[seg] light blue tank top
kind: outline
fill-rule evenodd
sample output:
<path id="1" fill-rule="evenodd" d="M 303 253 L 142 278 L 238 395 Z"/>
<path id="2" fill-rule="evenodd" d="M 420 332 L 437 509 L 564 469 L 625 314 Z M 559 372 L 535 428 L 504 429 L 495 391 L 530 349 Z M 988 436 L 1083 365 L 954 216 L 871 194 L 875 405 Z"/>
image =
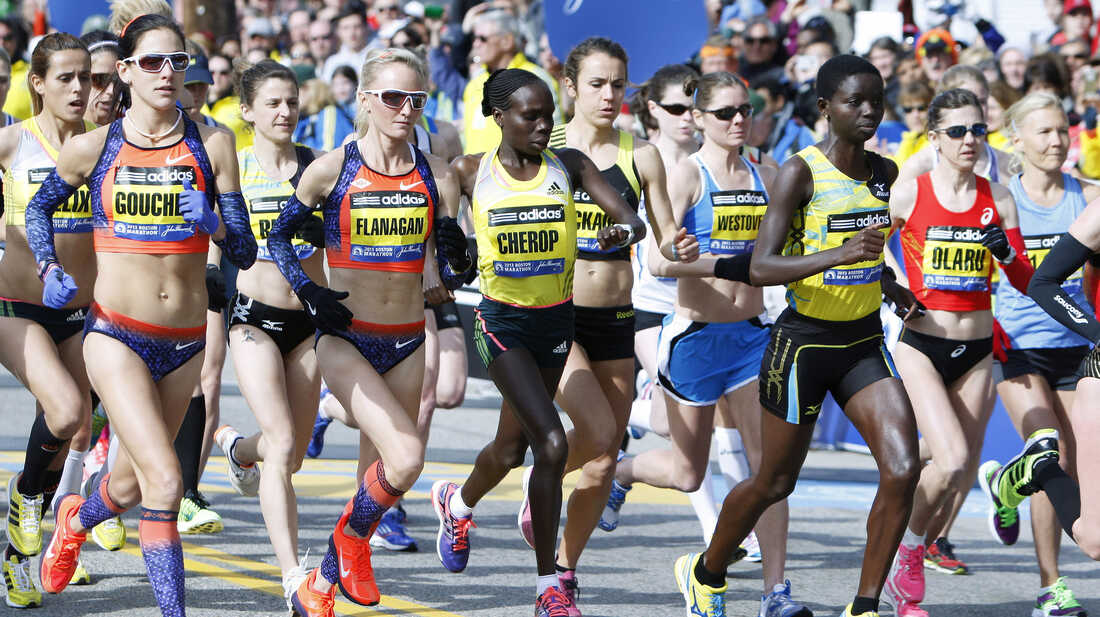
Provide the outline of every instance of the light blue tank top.
<path id="1" fill-rule="evenodd" d="M 752 252 L 762 219 L 769 200 L 767 192 L 755 166 L 742 156 L 742 160 L 751 172 L 753 179 L 753 189 L 722 190 L 717 183 L 698 152 L 690 155 L 699 170 L 702 193 L 698 201 L 689 208 L 684 217 L 683 225 L 689 233 L 696 236 L 701 254 L 726 256 L 743 254 Z"/>
<path id="2" fill-rule="evenodd" d="M 1037 205 L 1027 195 L 1017 174 L 1010 179 L 1009 188 L 1016 203 L 1021 230 L 1029 258 L 1037 269 L 1052 247 L 1087 206 L 1079 181 L 1067 174 L 1063 174 L 1065 192 L 1060 204 L 1050 208 Z M 1029 297 L 1022 294 L 1002 276 L 996 289 L 995 315 L 1009 337 L 1013 348 L 1028 349 L 1058 348 L 1088 345 L 1088 341 L 1055 321 Z M 1063 287 L 1081 307 L 1092 306 L 1085 298 L 1081 269 L 1063 282 Z"/>

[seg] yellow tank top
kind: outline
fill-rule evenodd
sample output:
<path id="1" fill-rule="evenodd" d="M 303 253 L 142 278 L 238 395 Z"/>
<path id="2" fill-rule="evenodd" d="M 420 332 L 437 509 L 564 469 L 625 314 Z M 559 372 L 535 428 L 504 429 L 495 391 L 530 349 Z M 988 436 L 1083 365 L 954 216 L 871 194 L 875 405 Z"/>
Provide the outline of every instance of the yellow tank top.
<path id="1" fill-rule="evenodd" d="M 888 207 L 890 188 L 885 161 L 873 152 L 866 153 L 873 174 L 868 182 L 853 180 L 838 170 L 818 148 L 810 146 L 797 153 L 807 164 L 812 172 L 814 191 L 809 203 L 794 214 L 784 248 L 783 255 L 807 255 L 838 247 L 865 227 L 890 222 Z M 800 314 L 813 318 L 832 321 L 849 321 L 864 317 L 877 310 L 881 304 L 881 276 L 883 260 L 881 254 L 876 260 L 835 267 L 787 285 L 787 304 Z"/>
<path id="2" fill-rule="evenodd" d="M 12 164 L 4 176 L 4 196 L 5 220 L 7 225 L 24 226 L 26 207 L 41 185 L 57 165 L 58 152 L 46 139 L 35 119 L 31 117 L 21 123 L 22 129 L 19 134 L 19 142 Z M 73 195 L 56 209 L 52 219 L 55 233 L 88 233 L 92 231 L 92 216 L 89 191 L 86 185 L 81 185 Z M 96 129 L 95 124 L 85 120 L 86 131 Z"/>
<path id="3" fill-rule="evenodd" d="M 238 151 L 238 156 L 242 193 L 248 208 L 250 225 L 258 246 L 257 259 L 272 261 L 267 244 L 267 238 L 271 228 L 287 202 L 294 193 L 297 180 L 309 162 L 305 157 L 312 159 L 312 153 L 305 146 L 295 145 L 299 168 L 292 179 L 281 181 L 274 181 L 264 172 L 256 157 L 253 146 L 248 146 Z M 305 259 L 311 256 L 317 249 L 296 233 L 291 241 L 298 258 Z M 322 219 L 321 211 L 317 210 L 313 216 Z"/>
<path id="4" fill-rule="evenodd" d="M 487 298 L 518 307 L 537 308 L 560 304 L 572 298 L 574 267 L 577 251 L 575 211 L 569 175 L 560 159 L 549 150 L 544 150 L 542 164 L 536 176 L 528 181 L 520 181 L 511 177 L 500 163 L 495 148 L 481 158 L 473 194 L 472 211 L 476 233 L 481 291 Z"/>

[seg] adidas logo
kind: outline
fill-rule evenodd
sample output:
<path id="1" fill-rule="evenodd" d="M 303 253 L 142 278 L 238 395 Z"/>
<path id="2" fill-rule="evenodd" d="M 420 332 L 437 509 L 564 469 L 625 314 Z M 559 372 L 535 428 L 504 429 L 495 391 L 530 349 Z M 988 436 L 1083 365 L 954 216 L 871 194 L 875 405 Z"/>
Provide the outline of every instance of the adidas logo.
<path id="1" fill-rule="evenodd" d="M 548 190 L 548 195 L 561 196 L 565 195 L 565 192 L 558 186 L 556 182 L 552 182 Z"/>
<path id="2" fill-rule="evenodd" d="M 553 353 L 558 354 L 564 354 L 568 352 L 568 345 L 566 341 L 562 341 L 558 346 L 553 349 Z"/>
<path id="3" fill-rule="evenodd" d="M 66 322 L 70 322 L 85 321 L 85 316 L 84 309 L 80 309 L 75 312 L 66 318 Z"/>

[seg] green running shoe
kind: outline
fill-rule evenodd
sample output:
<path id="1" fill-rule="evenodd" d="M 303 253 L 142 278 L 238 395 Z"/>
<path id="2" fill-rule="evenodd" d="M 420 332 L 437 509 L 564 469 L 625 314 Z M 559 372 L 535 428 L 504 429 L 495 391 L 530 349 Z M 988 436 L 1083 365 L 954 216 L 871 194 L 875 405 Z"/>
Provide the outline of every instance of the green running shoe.
<path id="1" fill-rule="evenodd" d="M 1057 464 L 1059 456 L 1058 449 L 1058 432 L 1050 428 L 1037 430 L 1029 436 L 1022 452 L 1011 459 L 994 473 L 990 479 L 990 486 L 1002 507 L 1015 508 L 1029 496 L 1041 489 L 1034 482 L 1034 472 L 1037 467 L 1050 463 Z"/>
<path id="2" fill-rule="evenodd" d="M 1072 591 L 1067 587 L 1065 577 L 1060 577 L 1054 584 L 1037 596 L 1036 604 L 1032 612 L 1032 617 L 1084 617 L 1088 614 L 1076 599 Z"/>

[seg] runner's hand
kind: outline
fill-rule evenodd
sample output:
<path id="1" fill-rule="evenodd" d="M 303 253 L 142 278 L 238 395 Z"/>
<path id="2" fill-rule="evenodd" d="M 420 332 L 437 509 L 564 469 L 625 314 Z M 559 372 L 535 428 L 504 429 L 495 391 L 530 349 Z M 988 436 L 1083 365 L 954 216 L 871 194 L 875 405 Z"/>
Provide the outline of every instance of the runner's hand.
<path id="1" fill-rule="evenodd" d="M 885 234 L 880 231 L 888 226 L 885 222 L 861 229 L 857 234 L 846 240 L 840 248 L 840 260 L 838 265 L 848 265 L 877 259 L 882 254 L 885 243 Z"/>
<path id="2" fill-rule="evenodd" d="M 338 292 L 328 288 L 317 285 L 311 281 L 302 286 L 297 292 L 299 298 L 310 319 L 323 331 L 345 331 L 350 325 L 354 313 L 339 301 L 345 299 L 350 295 L 346 290 Z"/>
<path id="3" fill-rule="evenodd" d="M 310 215 L 300 227 L 297 232 L 301 238 L 306 240 L 308 243 L 317 248 L 324 248 L 325 244 L 325 235 L 324 224 L 322 220 L 316 216 Z"/>
<path id="4" fill-rule="evenodd" d="M 220 221 L 218 216 L 210 207 L 208 198 L 204 191 L 193 190 L 190 180 L 184 179 L 183 190 L 179 195 L 179 210 L 185 222 L 195 224 L 196 230 L 211 235 L 217 231 Z"/>
<path id="5" fill-rule="evenodd" d="M 52 264 L 47 270 L 43 278 L 43 304 L 51 308 L 60 309 L 70 302 L 75 296 L 78 290 L 75 280 L 58 264 Z"/>
<path id="6" fill-rule="evenodd" d="M 926 308 L 915 296 L 911 290 L 889 278 L 882 278 L 883 293 L 894 306 L 894 313 L 904 321 L 920 318 L 925 314 Z"/>
<path id="7" fill-rule="evenodd" d="M 437 220 L 436 239 L 438 247 L 454 272 L 459 273 L 467 271 L 472 265 L 472 261 L 468 251 L 468 241 L 464 231 L 460 227 L 456 219 L 452 217 L 444 216 Z"/>
<path id="8" fill-rule="evenodd" d="M 1006 234 L 998 225 L 990 224 L 982 228 L 983 236 L 981 244 L 986 247 L 997 261 L 1004 263 L 1009 263 L 1014 255 L 1014 251 L 1009 243 Z"/>
<path id="9" fill-rule="evenodd" d="M 217 265 L 211 264 L 207 264 L 205 282 L 208 295 L 208 310 L 215 312 L 219 312 L 226 308 L 228 301 L 226 297 L 227 293 L 227 287 L 225 275 Z"/>

